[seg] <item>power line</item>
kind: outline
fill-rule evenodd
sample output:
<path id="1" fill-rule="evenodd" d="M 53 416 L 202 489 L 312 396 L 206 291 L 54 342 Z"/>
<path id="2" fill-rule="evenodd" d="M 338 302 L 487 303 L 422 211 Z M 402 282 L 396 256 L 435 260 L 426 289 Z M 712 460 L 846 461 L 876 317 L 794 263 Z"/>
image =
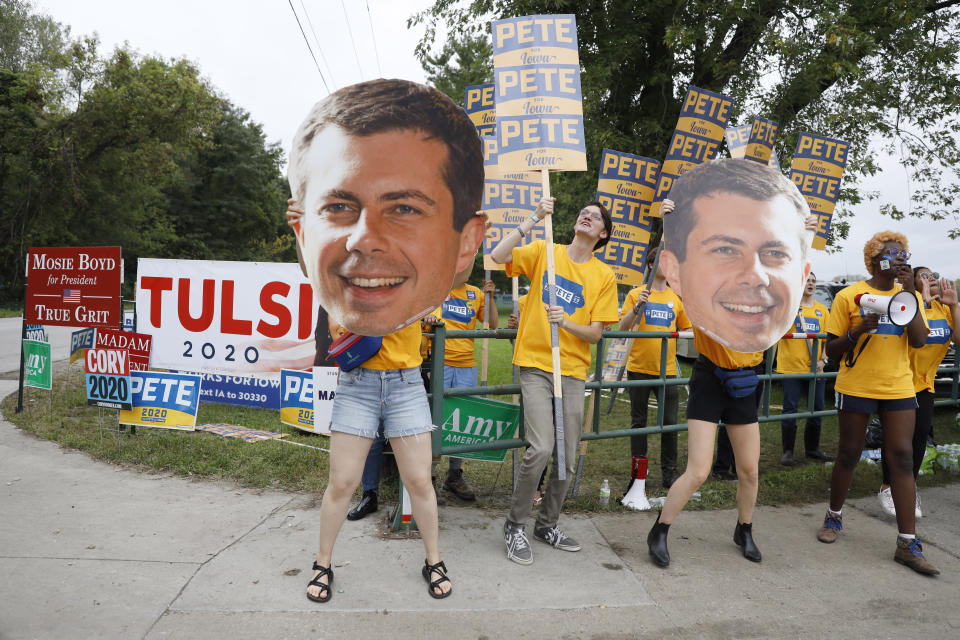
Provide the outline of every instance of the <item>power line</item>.
<path id="1" fill-rule="evenodd" d="M 369 0 L 367 0 L 366 5 L 371 34 L 372 39 L 377 63 L 377 67 L 379 76 L 383 77 L 382 69 L 381 69 L 377 45 L 372 20 L 372 16 L 370 10 L 369 4 Z"/>
<path id="2" fill-rule="evenodd" d="M 355 41 L 352 32 L 344 0 L 341 0 L 341 4 L 344 14 L 348 33 L 352 44 L 359 73 L 362 81 L 364 79 L 363 74 Z"/>
<path id="3" fill-rule="evenodd" d="M 327 84 L 308 39 L 302 27 L 301 23 L 293 5 L 292 0 L 288 0 L 289 4 L 294 15 L 308 49 L 317 69 L 325 88 L 329 95 L 330 90 Z"/>
<path id="4" fill-rule="evenodd" d="M 308 12 L 303 0 L 300 0 L 301 6 L 310 28 L 320 57 L 323 62 L 329 76 L 331 76 L 331 82 L 336 89 L 336 83 L 332 73 L 332 69 L 326 60 L 322 50 L 320 43 Z"/>

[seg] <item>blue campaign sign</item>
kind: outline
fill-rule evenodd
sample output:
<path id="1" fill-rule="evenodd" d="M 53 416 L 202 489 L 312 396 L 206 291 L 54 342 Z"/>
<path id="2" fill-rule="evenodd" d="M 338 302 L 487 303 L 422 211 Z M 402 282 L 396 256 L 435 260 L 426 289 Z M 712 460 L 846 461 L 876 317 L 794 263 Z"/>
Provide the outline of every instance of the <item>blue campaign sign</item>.
<path id="1" fill-rule="evenodd" d="M 124 424 L 195 431 L 196 419 L 201 393 L 202 379 L 196 375 L 149 371 L 131 371 L 132 410 L 121 410 L 118 421 Z"/>
<path id="2" fill-rule="evenodd" d="M 248 376 L 206 373 L 194 373 L 203 380 L 201 402 L 210 402 L 255 408 L 276 410 L 280 408 L 280 394 L 281 382 L 278 374 L 272 373 L 261 376 Z"/>
<path id="3" fill-rule="evenodd" d="M 309 431 L 314 431 L 314 374 L 309 371 L 282 369 L 281 374 L 281 384 L 282 392 L 280 402 L 280 414 L 282 423 Z"/>
<path id="4" fill-rule="evenodd" d="M 26 339 L 39 341 L 42 342 L 48 342 L 44 326 L 42 325 L 38 325 L 26 324 Z"/>
<path id="5" fill-rule="evenodd" d="M 71 337 L 70 362 L 73 362 L 79 358 L 83 357 L 84 350 L 93 348 L 95 344 L 95 328 L 87 328 L 72 332 Z"/>
<path id="6" fill-rule="evenodd" d="M 129 376 L 105 374 L 99 374 L 87 373 L 85 382 L 86 386 L 88 405 L 118 409 L 131 409 L 131 401 Z"/>

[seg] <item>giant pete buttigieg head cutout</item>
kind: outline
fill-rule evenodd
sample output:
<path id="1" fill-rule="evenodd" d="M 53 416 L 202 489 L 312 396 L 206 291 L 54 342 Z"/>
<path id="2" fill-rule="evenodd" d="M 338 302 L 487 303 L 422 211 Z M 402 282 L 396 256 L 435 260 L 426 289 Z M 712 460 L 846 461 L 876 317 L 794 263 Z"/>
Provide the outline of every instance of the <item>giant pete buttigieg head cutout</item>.
<path id="1" fill-rule="evenodd" d="M 315 105 L 294 136 L 288 173 L 292 194 L 305 213 L 293 226 L 304 265 L 318 302 L 336 322 L 350 331 L 366 335 L 385 335 L 408 325 L 440 305 L 449 292 L 456 273 L 471 264 L 484 235 L 484 217 L 475 215 L 481 205 L 484 174 L 481 145 L 476 129 L 462 109 L 442 93 L 411 81 L 378 79 L 342 88 Z"/>
<path id="2" fill-rule="evenodd" d="M 805 219 L 809 214 L 808 205 L 793 183 L 776 170 L 756 162 L 730 158 L 702 164 L 684 173 L 671 188 L 669 198 L 675 202 L 675 210 L 663 217 L 665 245 L 660 264 L 671 287 L 682 297 L 685 309 L 693 325 L 721 344 L 737 352 L 756 352 L 769 348 L 791 329 L 811 266 L 807 257 L 813 233 L 805 230 Z"/>

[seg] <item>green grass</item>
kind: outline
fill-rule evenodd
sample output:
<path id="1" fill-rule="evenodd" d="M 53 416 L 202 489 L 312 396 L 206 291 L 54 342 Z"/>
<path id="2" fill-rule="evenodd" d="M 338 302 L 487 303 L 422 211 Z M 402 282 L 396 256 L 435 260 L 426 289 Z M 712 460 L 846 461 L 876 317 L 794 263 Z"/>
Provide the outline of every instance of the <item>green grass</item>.
<path id="1" fill-rule="evenodd" d="M 99 460 L 145 470 L 170 472 L 189 477 L 232 480 L 241 486 L 321 493 L 326 485 L 329 454 L 315 449 L 295 446 L 290 441 L 327 449 L 328 438 L 281 425 L 277 411 L 202 403 L 197 423 L 221 422 L 284 433 L 286 442 L 268 441 L 249 443 L 207 433 L 138 428 L 136 435 L 116 434 L 116 411 L 103 410 L 103 423 L 111 428 L 100 435 L 100 410 L 86 405 L 82 368 L 80 363 L 56 365 L 53 392 L 25 389 L 24 412 L 15 415 L 16 393 L 8 397 L 0 405 L 7 419 L 37 436 L 86 453 Z M 793 469 L 779 465 L 781 447 L 779 422 L 761 424 L 760 503 L 765 505 L 821 503 L 826 502 L 831 468 L 802 461 Z M 599 488 L 604 478 L 610 481 L 612 497 L 619 498 L 628 481 L 630 470 L 630 446 L 626 437 L 589 442 L 579 497 L 569 497 L 565 507 L 572 511 L 599 511 Z M 499 509 L 507 508 L 511 491 L 511 453 L 503 464 L 468 460 L 464 467 L 466 479 L 478 493 L 478 506 Z M 709 481 L 701 488 L 702 500 L 690 503 L 691 510 L 734 507 L 736 483 Z M 489 384 L 506 384 L 512 382 L 511 347 L 507 340 L 490 340 Z M 857 497 L 875 494 L 880 484 L 880 467 L 860 464 L 855 471 L 849 496 Z M 629 403 L 624 392 L 608 416 L 606 397 L 601 404 L 600 431 L 629 428 Z M 955 408 L 937 410 L 934 421 L 937 443 L 960 442 Z M 659 437 L 649 436 L 648 496 L 660 493 Z M 837 417 L 828 417 L 823 420 L 822 449 L 832 453 L 837 449 Z M 920 477 L 920 488 L 958 482 L 958 474 L 941 473 Z M 388 501 L 396 499 L 396 486 L 387 464 L 381 494 Z M 687 433 L 679 433 L 680 469 L 685 465 Z M 774 386 L 771 403 L 781 403 L 779 386 Z M 448 462 L 443 460 L 436 474 L 442 478 Z M 613 499 L 606 511 L 623 510 Z M 651 407 L 649 425 L 656 422 L 655 407 Z M 681 363 L 682 375 L 689 375 L 689 365 Z M 506 326 L 506 314 L 502 314 L 501 326 Z M 680 421 L 686 420 L 681 406 Z M 477 341 L 478 363 L 481 343 Z"/>
<path id="2" fill-rule="evenodd" d="M 4 307 L 0 306 L 0 318 L 4 318 L 21 317 L 23 313 L 23 307 Z"/>

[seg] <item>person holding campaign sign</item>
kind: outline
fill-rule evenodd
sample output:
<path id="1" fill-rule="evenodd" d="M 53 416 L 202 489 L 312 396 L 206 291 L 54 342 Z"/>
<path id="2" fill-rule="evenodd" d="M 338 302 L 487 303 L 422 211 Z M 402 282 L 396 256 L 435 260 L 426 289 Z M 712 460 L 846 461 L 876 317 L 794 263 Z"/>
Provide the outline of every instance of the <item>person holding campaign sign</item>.
<path id="1" fill-rule="evenodd" d="M 924 557 L 920 539 L 915 534 L 915 481 L 911 468 L 912 451 L 911 446 L 916 416 L 917 404 L 909 358 L 909 347 L 920 348 L 926 343 L 928 327 L 924 314 L 917 312 L 922 303 L 917 295 L 912 271 L 907 263 L 910 256 L 906 236 L 888 231 L 874 234 L 864 247 L 864 261 L 871 278 L 844 288 L 835 297 L 826 326 L 828 356 L 842 360 L 836 381 L 839 428 L 838 456 L 832 472 L 829 505 L 817 538 L 824 543 L 834 543 L 843 529 L 842 508 L 863 446 L 867 422 L 872 412 L 879 415 L 891 478 L 890 482 L 899 532 L 894 559 L 922 574 L 937 575 L 940 571 Z M 902 290 L 908 299 L 916 299 L 916 307 L 900 302 L 906 313 L 884 307 L 885 314 L 878 310 L 885 298 L 889 304 Z"/>
<path id="2" fill-rule="evenodd" d="M 688 463 L 685 471 L 671 487 L 662 510 L 648 537 L 649 553 L 658 566 L 669 566 L 667 536 L 670 524 L 710 473 L 717 424 L 724 422 L 734 451 L 738 481 L 737 494 L 738 519 L 733 538 L 747 559 L 759 563 L 762 554 L 752 538 L 752 517 L 756 502 L 760 448 L 758 406 L 763 394 L 758 378 L 764 351 L 787 332 L 799 303 L 803 283 L 811 270 L 806 253 L 812 239 L 807 205 L 793 184 L 777 171 L 750 160 L 725 159 L 696 166 L 684 173 L 671 189 L 670 198 L 663 201 L 665 246 L 660 263 L 669 284 L 682 298 L 694 330 L 694 343 L 699 354 L 691 375 L 687 408 L 688 428 Z"/>
<path id="3" fill-rule="evenodd" d="M 513 363 L 519 367 L 526 436 L 530 443 L 523 457 L 504 530 L 508 559 L 527 566 L 534 561 L 524 527 L 532 508 L 540 477 L 552 452 L 555 460 L 533 531 L 535 539 L 565 551 L 579 551 L 582 546 L 558 528 L 559 517 L 569 484 L 574 475 L 577 448 L 582 428 L 586 372 L 591 359 L 590 346 L 600 340 L 604 326 L 617 321 L 616 281 L 612 270 L 594 256 L 594 251 L 606 245 L 612 230 L 612 221 L 604 206 L 597 202 L 588 203 L 577 215 L 572 244 L 568 245 L 554 244 L 557 306 L 548 305 L 546 244 L 540 241 L 518 248 L 521 240 L 541 218 L 553 213 L 555 198 L 544 198 L 533 215 L 504 237 L 491 253 L 495 262 L 506 265 L 507 276 L 527 275 L 533 290 L 539 288 L 542 305 L 530 300 L 521 316 Z M 562 397 L 566 475 L 561 481 L 558 474 L 553 402 L 553 370 L 550 323 L 558 324 L 562 367 Z"/>
<path id="4" fill-rule="evenodd" d="M 811 272 L 807 278 L 800 307 L 794 322 L 794 332 L 799 333 L 821 333 L 828 315 L 828 307 L 813 299 L 816 288 L 816 275 Z M 809 373 L 814 346 L 814 340 L 784 338 L 779 342 L 777 352 L 777 372 L 782 373 Z M 812 417 L 807 419 L 804 431 L 804 449 L 806 458 L 827 461 L 834 459 L 820 450 L 821 417 Z M 800 399 L 808 390 L 808 381 L 797 379 L 783 379 L 783 414 L 797 413 Z M 791 467 L 794 463 L 794 451 L 797 427 L 795 419 L 791 418 L 781 421 L 782 453 L 781 464 Z M 823 411 L 825 399 L 825 379 L 819 377 L 815 384 L 813 411 Z M 815 368 L 821 373 L 827 362 L 824 342 L 818 341 Z"/>
<path id="5" fill-rule="evenodd" d="M 939 365 L 948 351 L 951 341 L 955 344 L 960 344 L 960 336 L 957 332 L 956 322 L 960 317 L 960 307 L 956 288 L 947 278 L 939 279 L 939 274 L 923 266 L 913 268 L 915 287 L 921 291 L 924 302 L 922 310 L 930 330 L 922 347 L 918 348 L 910 347 L 908 351 L 918 406 L 912 443 L 913 453 L 913 476 L 917 478 L 927 448 L 928 438 L 932 434 L 934 405 L 934 382 Z M 881 505 L 888 514 L 896 515 L 890 485 L 890 467 L 887 461 L 886 449 L 881 447 L 881 461 L 883 482 L 878 495 Z M 920 496 L 917 492 L 915 511 L 915 517 L 922 517 Z"/>
<path id="6" fill-rule="evenodd" d="M 638 331 L 673 331 L 690 329 L 691 325 L 680 298 L 668 285 L 662 270 L 657 268 L 651 287 L 636 287 L 628 293 L 621 311 L 620 330 L 633 330 L 635 325 Z M 662 343 L 660 339 L 636 339 L 627 361 L 628 380 L 651 380 L 660 378 Z M 677 476 L 677 432 L 666 432 L 661 434 L 661 470 L 663 487 L 669 490 Z M 631 405 L 631 428 L 638 429 L 646 427 L 648 409 L 647 402 L 652 387 L 629 387 Z M 670 385 L 665 388 L 664 424 L 672 425 L 678 423 L 679 388 L 675 385 Z M 668 339 L 667 343 L 666 366 L 665 376 L 675 378 L 678 374 L 676 360 L 676 339 Z M 631 455 L 647 458 L 647 435 L 631 436 Z M 653 269 L 657 250 L 648 252 L 647 261 L 648 268 Z M 637 324 L 638 307 L 645 302 L 643 315 Z"/>
<path id="7" fill-rule="evenodd" d="M 480 207 L 484 174 L 481 147 L 474 125 L 460 107 L 436 90 L 409 81 L 380 79 L 343 87 L 315 105 L 294 136 L 288 173 L 293 198 L 304 207 L 303 218 L 291 222 L 317 299 L 335 321 L 349 331 L 368 336 L 382 336 L 404 328 L 438 307 L 449 291 L 456 272 L 471 264 L 484 232 L 484 220 L 474 214 Z"/>

